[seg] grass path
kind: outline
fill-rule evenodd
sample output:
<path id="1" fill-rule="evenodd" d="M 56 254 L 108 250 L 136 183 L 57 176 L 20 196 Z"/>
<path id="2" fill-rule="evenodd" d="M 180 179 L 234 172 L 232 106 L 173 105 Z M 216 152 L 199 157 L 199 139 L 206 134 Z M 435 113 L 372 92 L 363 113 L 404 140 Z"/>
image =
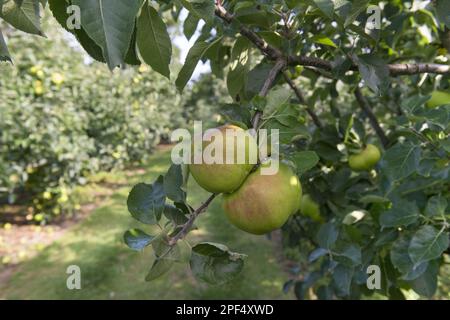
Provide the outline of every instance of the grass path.
<path id="1" fill-rule="evenodd" d="M 22 263 L 8 280 L 0 284 L 0 299 L 223 299 L 284 299 L 293 297 L 282 293 L 281 288 L 287 277 L 275 259 L 274 245 L 264 237 L 250 235 L 240 231 L 229 224 L 221 211 L 221 199 L 216 199 L 205 214 L 199 217 L 197 224 L 199 228 L 189 236 L 192 241 L 205 240 L 224 243 L 233 251 L 249 254 L 243 271 L 239 277 L 227 285 L 213 286 L 197 282 L 192 276 L 187 265 L 179 265 L 162 277 L 152 282 L 145 282 L 144 278 L 152 262 L 152 257 L 150 248 L 142 252 L 133 252 L 122 243 L 122 234 L 128 228 L 137 226 L 142 227 L 131 218 L 126 209 L 126 198 L 131 186 L 138 182 L 150 182 L 158 175 L 164 173 L 169 163 L 169 152 L 160 152 L 151 157 L 145 174 L 128 176 L 123 173 L 111 174 L 107 180 L 122 181 L 126 185 L 117 190 L 98 208 L 84 220 L 67 231 L 60 239 L 48 246 L 32 259 Z M 82 290 L 68 290 L 66 286 L 66 268 L 70 265 L 77 265 L 81 268 L 82 278 Z M 207 198 L 207 194 L 190 180 L 190 203 L 197 205 Z"/>

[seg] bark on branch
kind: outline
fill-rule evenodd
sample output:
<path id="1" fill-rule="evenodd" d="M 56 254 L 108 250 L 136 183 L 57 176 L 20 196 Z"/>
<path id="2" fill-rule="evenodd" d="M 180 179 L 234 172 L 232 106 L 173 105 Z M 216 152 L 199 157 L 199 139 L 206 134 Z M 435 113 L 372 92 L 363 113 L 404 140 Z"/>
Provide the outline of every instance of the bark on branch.
<path id="1" fill-rule="evenodd" d="M 450 74 L 450 66 L 431 63 L 406 63 L 402 64 L 387 64 L 391 76 L 407 75 L 411 75 L 423 73 Z M 249 28 L 244 25 L 239 25 L 240 33 L 247 38 L 266 56 L 270 59 L 275 61 L 283 57 L 283 53 L 278 49 L 270 45 Z M 318 68 L 328 71 L 331 71 L 333 67 L 331 62 L 326 60 L 314 57 L 299 55 L 300 56 L 291 55 L 284 57 L 288 65 L 299 65 Z M 220 3 L 216 3 L 215 14 L 226 22 L 231 23 L 234 18 Z M 351 70 L 358 70 L 357 66 L 353 65 Z"/>
<path id="2" fill-rule="evenodd" d="M 358 103 L 361 108 L 365 113 L 367 116 L 372 127 L 375 131 L 384 147 L 388 147 L 389 141 L 383 130 L 379 124 L 379 123 L 376 117 L 372 111 L 370 104 L 364 96 L 359 88 L 356 88 L 355 92 L 355 96 Z"/>
<path id="3" fill-rule="evenodd" d="M 270 71 L 259 93 L 259 96 L 265 97 L 268 93 L 274 82 L 279 73 L 282 72 L 286 65 L 286 61 L 284 59 L 280 58 L 281 59 L 278 59 L 273 67 Z M 259 126 L 260 118 L 261 120 L 262 112 L 260 111 L 256 111 L 254 116 L 253 117 L 252 122 L 253 128 L 257 131 Z"/>
<path id="4" fill-rule="evenodd" d="M 391 75 L 395 76 L 400 75 L 411 75 L 423 73 L 448 74 L 450 74 L 450 65 L 444 65 L 429 63 L 424 63 L 416 64 L 406 63 L 404 64 L 392 64 L 388 65 L 389 70 Z"/>
<path id="5" fill-rule="evenodd" d="M 240 25 L 239 29 L 241 34 L 247 38 L 265 55 L 272 60 L 276 60 L 283 56 L 282 52 L 276 48 L 270 45 L 249 28 L 244 25 Z M 216 4 L 215 10 L 215 14 L 226 22 L 230 24 L 233 20 L 233 16 L 229 13 L 226 10 L 222 5 Z"/>
<path id="6" fill-rule="evenodd" d="M 278 59 L 273 67 L 270 71 L 260 91 L 259 95 L 263 97 L 267 96 L 268 93 L 276 78 L 280 72 L 284 69 L 286 65 L 286 61 L 283 59 Z"/>
<path id="7" fill-rule="evenodd" d="M 192 227 L 194 222 L 199 215 L 204 212 L 217 195 L 218 194 L 212 194 L 204 203 L 191 213 L 191 214 L 187 222 L 183 225 L 181 229 L 175 236 L 170 239 L 169 238 L 168 244 L 171 246 L 175 245 L 178 241 L 186 236 L 189 232 Z"/>

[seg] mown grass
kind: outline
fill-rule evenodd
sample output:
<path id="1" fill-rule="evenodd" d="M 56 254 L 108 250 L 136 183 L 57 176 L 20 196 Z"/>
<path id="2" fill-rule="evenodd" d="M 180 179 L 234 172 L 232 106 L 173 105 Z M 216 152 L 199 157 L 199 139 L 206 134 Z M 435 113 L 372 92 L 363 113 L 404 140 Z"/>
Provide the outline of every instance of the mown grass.
<path id="1" fill-rule="evenodd" d="M 47 247 L 36 256 L 20 265 L 9 280 L 0 284 L 0 298 L 7 299 L 223 299 L 284 299 L 293 297 L 282 293 L 282 285 L 287 277 L 276 260 L 273 243 L 261 236 L 253 236 L 240 231 L 229 224 L 221 211 L 221 199 L 217 199 L 197 221 L 198 230 L 189 235 L 191 241 L 207 240 L 226 244 L 231 250 L 248 254 L 243 272 L 237 279 L 225 285 L 213 286 L 198 282 L 192 276 L 187 265 L 176 266 L 167 274 L 152 282 L 145 282 L 144 278 L 152 262 L 151 249 L 140 252 L 131 251 L 123 243 L 122 236 L 124 231 L 132 227 L 143 227 L 131 218 L 126 209 L 126 198 L 131 186 L 138 182 L 150 182 L 160 174 L 164 173 L 169 163 L 169 152 L 160 152 L 153 156 L 146 167 L 145 174 L 128 176 L 122 172 L 111 174 L 106 177 L 107 182 L 125 182 L 124 186 L 118 189 L 98 208 L 84 220 L 70 229 L 63 237 Z M 77 265 L 81 268 L 82 290 L 68 290 L 66 284 L 67 277 L 66 270 L 69 265 Z M 189 189 L 189 202 L 197 205 L 207 197 L 207 193 L 200 189 L 191 179 Z M 85 188 L 86 195 L 90 192 L 89 187 Z M 151 228 L 145 228 L 151 233 Z"/>

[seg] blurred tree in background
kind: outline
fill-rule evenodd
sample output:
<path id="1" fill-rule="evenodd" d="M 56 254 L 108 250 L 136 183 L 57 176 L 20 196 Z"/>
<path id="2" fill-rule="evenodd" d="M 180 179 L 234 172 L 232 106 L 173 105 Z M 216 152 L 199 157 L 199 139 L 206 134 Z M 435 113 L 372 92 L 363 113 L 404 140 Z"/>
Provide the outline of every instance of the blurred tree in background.
<path id="1" fill-rule="evenodd" d="M 186 126 L 190 118 L 197 114 L 205 115 L 210 112 L 207 105 L 216 101 L 204 100 L 197 97 L 215 89 L 209 77 L 199 80 L 191 97 L 181 97 L 169 80 L 144 65 L 140 67 L 129 67 L 124 71 L 111 73 L 104 64 L 94 61 L 85 54 L 69 33 L 58 28 L 53 18 L 43 20 L 48 39 L 30 37 L 20 31 L 2 25 L 3 32 L 8 35 L 10 49 L 17 53 L 14 58 L 15 66 L 0 63 L 0 204 L 11 203 L 32 204 L 27 215 L 38 221 L 45 221 L 58 214 L 72 210 L 77 204 L 71 202 L 70 193 L 74 186 L 85 183 L 89 173 L 121 167 L 127 164 L 144 160 L 161 140 L 168 141 L 170 129 Z M 216 95 L 211 93 L 207 96 L 212 98 Z"/>

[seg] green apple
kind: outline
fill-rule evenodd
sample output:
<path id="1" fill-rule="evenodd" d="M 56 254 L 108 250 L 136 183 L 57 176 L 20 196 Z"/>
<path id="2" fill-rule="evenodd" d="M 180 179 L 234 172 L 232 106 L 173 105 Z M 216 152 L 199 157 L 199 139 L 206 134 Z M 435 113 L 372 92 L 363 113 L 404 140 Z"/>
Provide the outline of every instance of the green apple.
<path id="1" fill-rule="evenodd" d="M 435 107 L 447 104 L 450 104 L 450 92 L 440 91 L 437 90 L 432 92 L 432 95 L 430 99 L 427 103 L 427 107 L 431 108 L 435 108 Z"/>
<path id="2" fill-rule="evenodd" d="M 379 149 L 374 145 L 368 144 L 365 149 L 358 154 L 353 155 L 349 156 L 349 167 L 355 171 L 368 171 L 372 169 L 378 162 L 380 160 L 381 156 Z"/>
<path id="3" fill-rule="evenodd" d="M 304 69 L 304 67 L 299 65 L 297 65 L 296 67 L 295 65 L 295 70 L 294 77 L 297 78 L 301 75 Z"/>
<path id="4" fill-rule="evenodd" d="M 35 82 L 34 80 L 33 86 L 34 92 L 36 96 L 40 96 L 44 94 L 44 89 L 42 81 L 38 80 L 36 80 Z"/>
<path id="5" fill-rule="evenodd" d="M 295 66 L 295 68 L 288 69 L 286 70 L 286 74 L 289 78 L 293 80 L 298 78 L 300 76 L 304 69 L 303 67 L 298 65 L 299 66 Z"/>
<path id="6" fill-rule="evenodd" d="M 41 68 L 42 67 L 35 65 L 33 66 L 29 69 L 29 73 L 34 76 L 36 76 L 39 70 L 40 72 Z"/>
<path id="7" fill-rule="evenodd" d="M 280 162 L 278 172 L 272 175 L 262 175 L 261 172 L 262 167 L 270 165 L 270 161 L 276 160 L 269 160 L 262 164 L 258 169 L 251 173 L 239 189 L 231 194 L 224 195 L 223 207 L 227 217 L 231 223 L 240 229 L 250 233 L 260 235 L 281 227 L 287 221 L 289 216 L 299 210 L 302 192 L 302 188 L 298 178 L 289 166 L 284 163 Z"/>
<path id="8" fill-rule="evenodd" d="M 314 201 L 311 197 L 310 195 L 306 194 L 301 198 L 300 209 L 300 213 L 311 218 L 313 220 L 319 222 L 323 222 L 323 219 L 320 212 L 320 208 L 319 204 Z"/>
<path id="9" fill-rule="evenodd" d="M 256 158 L 253 162 L 249 152 L 254 152 L 257 158 L 257 144 L 255 139 L 250 135 L 246 133 L 243 129 L 233 125 L 225 125 L 217 128 L 221 133 L 223 150 L 222 158 L 218 159 L 217 163 L 208 163 L 203 156 L 200 163 L 196 164 L 192 161 L 193 163 L 189 165 L 190 173 L 198 184 L 204 189 L 213 193 L 230 193 L 237 189 L 244 181 L 256 163 Z M 215 141 L 213 137 L 214 133 L 207 130 L 203 136 L 204 140 L 201 146 L 204 152 L 208 146 Z M 227 164 L 226 154 L 227 144 L 234 146 L 234 156 L 233 163 Z M 238 162 L 239 158 L 237 156 L 239 152 L 243 152 L 245 159 L 242 164 Z"/>
<path id="10" fill-rule="evenodd" d="M 64 81 L 64 76 L 62 74 L 58 73 L 54 73 L 51 75 L 51 79 L 52 83 L 56 85 L 56 86 L 60 86 Z"/>

